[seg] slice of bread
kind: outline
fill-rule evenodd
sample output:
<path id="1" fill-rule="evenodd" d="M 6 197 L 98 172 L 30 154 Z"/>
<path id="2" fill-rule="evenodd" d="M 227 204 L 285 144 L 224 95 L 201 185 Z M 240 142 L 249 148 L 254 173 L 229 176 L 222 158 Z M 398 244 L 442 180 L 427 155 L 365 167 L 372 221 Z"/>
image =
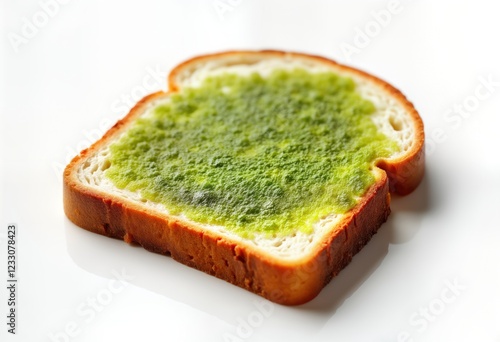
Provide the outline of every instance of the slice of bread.
<path id="1" fill-rule="evenodd" d="M 424 135 L 423 124 L 413 105 L 396 89 L 382 80 L 366 73 L 317 56 L 277 51 L 235 51 L 196 57 L 177 66 L 168 77 L 169 91 L 151 94 L 140 101 L 125 118 L 116 123 L 101 139 L 75 157 L 66 168 L 64 174 L 64 207 L 67 217 L 78 226 L 93 232 L 139 244 L 148 250 L 170 256 L 180 262 L 225 280 L 278 303 L 293 305 L 304 303 L 315 297 L 327 283 L 347 265 L 353 257 L 370 239 L 389 215 L 390 192 L 405 195 L 414 190 L 422 179 L 424 171 Z M 143 198 L 140 192 L 118 188 L 104 173 L 110 166 L 110 145 L 118 140 L 139 118 L 148 116 L 156 106 L 169 101 L 171 95 L 184 89 L 198 87 L 207 77 L 228 73 L 243 75 L 258 73 L 264 77 L 278 69 L 290 70 L 300 68 L 313 73 L 328 71 L 353 79 L 360 96 L 374 103 L 375 109 L 371 118 L 380 131 L 398 144 L 400 150 L 389 157 L 375 160 L 372 170 L 375 181 L 351 210 L 341 214 L 332 212 L 315 223 L 312 232 L 306 233 L 299 230 L 292 234 L 255 234 L 252 238 L 244 237 L 222 226 L 194 222 L 182 214 L 172 215 L 164 205 Z"/>

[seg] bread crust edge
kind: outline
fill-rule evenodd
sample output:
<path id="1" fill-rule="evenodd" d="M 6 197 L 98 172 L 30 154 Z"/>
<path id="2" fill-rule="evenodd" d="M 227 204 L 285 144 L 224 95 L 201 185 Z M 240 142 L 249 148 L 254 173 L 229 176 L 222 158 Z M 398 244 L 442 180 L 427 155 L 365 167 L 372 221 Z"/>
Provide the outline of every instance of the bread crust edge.
<path id="1" fill-rule="evenodd" d="M 147 96 L 136 104 L 125 118 L 119 121 L 98 141 L 75 157 L 64 170 L 63 181 L 63 199 L 65 215 L 79 227 L 106 236 L 124 240 L 129 243 L 137 243 L 150 251 L 167 255 L 184 264 L 220 278 L 279 304 L 298 305 L 313 299 L 332 278 L 339 273 L 374 235 L 390 213 L 390 193 L 407 194 L 417 186 L 423 176 L 424 161 L 423 140 L 423 124 L 412 104 L 397 90 L 382 80 L 358 70 L 347 67 L 322 57 L 278 51 L 233 51 L 197 57 L 177 66 L 169 75 L 169 93 L 159 92 Z M 252 54 L 252 57 L 288 54 L 295 57 L 308 58 L 334 64 L 362 74 L 380 84 L 407 106 L 415 122 L 418 138 L 408 153 L 396 160 L 379 160 L 376 164 L 377 179 L 359 204 L 347 214 L 325 235 L 325 239 L 312 248 L 311 252 L 298 259 L 290 260 L 281 260 L 249 244 L 245 244 L 185 222 L 178 218 L 163 214 L 124 199 L 81 184 L 76 175 L 76 171 L 85 160 L 128 126 L 150 101 L 178 90 L 175 79 L 183 69 L 205 58 L 218 58 L 236 55 Z"/>

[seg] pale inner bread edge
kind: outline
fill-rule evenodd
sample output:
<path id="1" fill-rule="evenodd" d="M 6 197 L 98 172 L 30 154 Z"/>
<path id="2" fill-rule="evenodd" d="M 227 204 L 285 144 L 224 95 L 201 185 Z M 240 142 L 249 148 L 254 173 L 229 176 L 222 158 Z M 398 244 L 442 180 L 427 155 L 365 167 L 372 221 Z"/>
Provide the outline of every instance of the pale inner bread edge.
<path id="1" fill-rule="evenodd" d="M 409 150 L 414 140 L 414 132 L 411 118 L 405 110 L 403 105 L 376 83 L 357 74 L 346 70 L 327 65 L 302 60 L 275 58 L 270 58 L 251 64 L 225 65 L 221 62 L 210 61 L 203 64 L 192 73 L 178 80 L 180 89 L 199 86 L 202 80 L 209 76 L 221 74 L 226 72 L 244 75 L 257 72 L 266 77 L 273 69 L 284 69 L 303 68 L 312 72 L 333 71 L 344 76 L 350 77 L 355 81 L 358 91 L 362 97 L 369 100 L 375 105 L 376 110 L 371 118 L 380 131 L 398 143 L 402 150 L 392 157 L 396 158 Z M 270 237 L 258 234 L 254 239 L 246 239 L 220 226 L 204 225 L 191 221 L 182 215 L 178 218 L 190 225 L 214 232 L 238 243 L 253 245 L 260 251 L 278 258 L 289 260 L 300 259 L 310 252 L 316 244 L 323 240 L 324 235 L 328 233 L 336 223 L 342 219 L 343 215 L 333 213 L 314 224 L 313 233 L 307 234 L 299 231 L 291 235 Z M 110 153 L 109 145 L 121 136 L 109 140 L 108 144 L 90 156 L 79 168 L 77 172 L 78 181 L 89 187 L 124 198 L 137 204 L 145 206 L 154 211 L 168 215 L 168 210 L 161 204 L 143 199 L 139 193 L 117 188 L 104 174 L 105 170 L 111 165 L 108 159 Z M 141 116 L 149 116 L 157 105 L 170 101 L 167 94 L 164 98 L 157 99 L 149 103 Z"/>

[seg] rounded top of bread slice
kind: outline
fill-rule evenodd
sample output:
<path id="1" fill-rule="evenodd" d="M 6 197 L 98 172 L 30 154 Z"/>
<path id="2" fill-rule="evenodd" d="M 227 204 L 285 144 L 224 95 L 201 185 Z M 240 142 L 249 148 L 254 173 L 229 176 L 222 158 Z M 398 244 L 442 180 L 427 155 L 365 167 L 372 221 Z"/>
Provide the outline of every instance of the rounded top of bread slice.
<path id="1" fill-rule="evenodd" d="M 199 86 L 205 78 L 226 73 L 233 73 L 241 75 L 246 75 L 256 72 L 264 76 L 277 69 L 288 69 L 301 68 L 313 73 L 329 71 L 351 78 L 356 84 L 356 88 L 362 97 L 372 102 L 377 109 L 372 115 L 372 119 L 380 131 L 399 145 L 400 151 L 390 157 L 380 161 L 377 165 L 386 171 L 389 177 L 391 192 L 402 195 L 412 192 L 420 182 L 423 176 L 424 166 L 424 132 L 423 123 L 418 113 L 414 107 L 399 90 L 386 82 L 363 71 L 343 65 L 322 57 L 290 52 L 267 50 L 265 51 L 233 51 L 201 56 L 189 60 L 176 67 L 169 75 L 169 89 L 174 92 L 184 88 Z"/>

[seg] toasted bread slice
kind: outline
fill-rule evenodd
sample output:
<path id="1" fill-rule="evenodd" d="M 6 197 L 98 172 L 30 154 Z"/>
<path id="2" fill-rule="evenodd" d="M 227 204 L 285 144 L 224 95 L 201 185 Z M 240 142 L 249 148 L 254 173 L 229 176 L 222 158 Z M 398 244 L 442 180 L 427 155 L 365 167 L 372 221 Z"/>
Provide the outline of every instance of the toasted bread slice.
<path id="1" fill-rule="evenodd" d="M 304 303 L 315 297 L 328 282 L 344 268 L 386 220 L 390 212 L 390 193 L 405 195 L 414 190 L 422 179 L 424 171 L 424 133 L 422 121 L 412 104 L 395 88 L 374 76 L 321 57 L 278 51 L 235 51 L 196 57 L 177 66 L 168 76 L 169 90 L 152 94 L 141 100 L 126 117 L 118 122 L 98 141 L 75 157 L 64 170 L 64 207 L 67 217 L 78 226 L 99 234 L 139 244 L 150 251 L 167 255 L 184 264 L 218 277 L 277 303 L 292 305 Z M 291 70 L 297 68 L 313 72 L 332 72 L 353 80 L 360 95 L 374 104 L 375 110 L 371 117 L 378 130 L 397 143 L 400 149 L 391 156 L 374 160 L 372 171 L 375 181 L 347 212 L 330 214 L 315 223 L 312 232 L 297 231 L 290 234 L 254 234 L 249 238 L 222 226 L 194 221 L 182 214 L 171 214 L 165 205 L 142 197 L 141 192 L 119 188 L 105 176 L 110 164 L 110 146 L 131 128 L 138 119 L 146 115 L 174 94 L 189 88 L 196 88 L 208 77 L 231 73 L 242 75 L 257 73 L 264 77 L 274 70 L 280 69 Z"/>

